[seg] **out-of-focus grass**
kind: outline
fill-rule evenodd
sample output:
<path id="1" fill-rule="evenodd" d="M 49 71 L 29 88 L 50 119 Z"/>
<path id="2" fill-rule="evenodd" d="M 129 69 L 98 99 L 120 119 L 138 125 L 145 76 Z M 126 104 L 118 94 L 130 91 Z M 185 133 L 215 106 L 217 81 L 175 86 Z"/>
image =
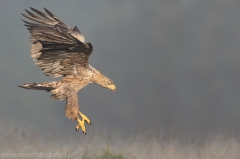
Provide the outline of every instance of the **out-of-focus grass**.
<path id="1" fill-rule="evenodd" d="M 101 154 L 95 154 L 89 153 L 86 151 L 82 157 L 82 159 L 124 159 L 128 158 L 130 159 L 129 155 L 128 157 L 124 157 L 124 155 L 122 154 L 118 154 L 114 152 L 110 151 L 112 150 L 107 149 L 105 150 L 103 150 Z"/>
<path id="2" fill-rule="evenodd" d="M 155 133 L 132 135 L 126 136 L 119 133 L 108 132 L 104 131 L 100 132 L 99 131 L 89 130 L 87 135 L 85 136 L 79 133 L 75 133 L 72 136 L 56 137 L 53 132 L 47 133 L 39 132 L 37 133 L 29 129 L 19 130 L 18 128 L 2 127 L 0 129 L 0 155 L 11 152 L 12 153 L 62 153 L 64 156 L 57 158 L 86 159 L 240 159 L 240 137 L 228 133 L 224 134 L 213 135 L 210 137 L 201 138 L 199 137 L 183 138 L 177 135 L 173 136 L 166 134 L 153 134 Z M 8 157 L 0 156 L 0 158 L 14 158 L 12 157 Z M 56 158 L 56 156 L 51 158 Z"/>

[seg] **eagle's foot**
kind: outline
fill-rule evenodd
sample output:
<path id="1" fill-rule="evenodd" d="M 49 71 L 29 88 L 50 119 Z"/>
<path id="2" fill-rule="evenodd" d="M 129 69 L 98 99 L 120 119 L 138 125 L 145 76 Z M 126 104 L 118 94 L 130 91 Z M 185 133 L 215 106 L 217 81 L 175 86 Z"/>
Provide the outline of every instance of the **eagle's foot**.
<path id="1" fill-rule="evenodd" d="M 81 127 L 82 130 L 84 135 L 86 135 L 86 129 L 84 124 L 84 120 L 80 121 L 82 120 L 78 119 L 77 118 L 78 124 L 75 129 L 77 132 L 80 127 Z"/>
<path id="2" fill-rule="evenodd" d="M 91 122 L 89 118 L 80 112 L 80 114 L 79 114 L 82 118 L 83 123 L 85 120 L 89 126 L 90 124 L 91 126 Z"/>

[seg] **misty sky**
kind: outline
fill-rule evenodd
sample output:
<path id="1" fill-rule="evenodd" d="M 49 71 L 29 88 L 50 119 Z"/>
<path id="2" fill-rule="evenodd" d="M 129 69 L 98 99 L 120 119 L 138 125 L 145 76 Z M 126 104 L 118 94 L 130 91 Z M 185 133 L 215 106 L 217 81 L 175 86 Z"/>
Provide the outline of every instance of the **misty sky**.
<path id="1" fill-rule="evenodd" d="M 32 128 L 38 131 L 45 131 L 50 127 L 60 134 L 73 134 L 77 122 L 68 120 L 65 116 L 65 101 L 58 101 L 50 98 L 50 92 L 27 90 L 16 87 L 21 84 L 31 82 L 41 82 L 59 80 L 47 77 L 34 65 L 29 52 L 30 43 L 28 39 L 30 35 L 23 25 L 21 13 L 26 9 L 33 7 L 43 11 L 43 7 L 47 8 L 68 25 L 72 27 L 77 26 L 83 34 L 87 42 L 91 42 L 94 50 L 89 59 L 90 64 L 114 81 L 117 88 L 116 93 L 92 84 L 84 88 L 78 93 L 80 110 L 91 119 L 93 125 L 87 128 L 88 133 L 94 129 L 119 131 L 135 134 L 149 132 L 161 132 L 175 130 L 180 133 L 190 135 L 195 133 L 206 134 L 230 131 L 240 133 L 240 21 L 240 3 L 236 0 L 221 1 L 215 0 L 208 0 L 198 1 L 194 0 L 164 1 L 151 0 L 142 2 L 138 0 L 126 1 L 95 0 L 87 1 L 66 1 L 60 0 L 56 1 L 29 1 L 25 0 L 17 1 L 10 0 L 1 2 L 0 11 L 0 92 L 1 109 L 0 114 L 0 125 L 6 125 L 24 127 L 30 123 Z"/>

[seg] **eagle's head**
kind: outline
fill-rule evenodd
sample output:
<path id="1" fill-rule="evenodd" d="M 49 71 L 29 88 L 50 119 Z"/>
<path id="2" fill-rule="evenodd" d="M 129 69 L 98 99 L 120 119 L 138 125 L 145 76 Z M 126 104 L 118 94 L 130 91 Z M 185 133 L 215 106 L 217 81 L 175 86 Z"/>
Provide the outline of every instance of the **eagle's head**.
<path id="1" fill-rule="evenodd" d="M 99 83 L 96 83 L 102 86 L 103 87 L 108 88 L 108 89 L 113 91 L 116 92 L 116 90 L 117 90 L 115 85 L 113 81 L 101 74 L 100 74 L 99 78 L 100 76 L 99 80 L 100 78 Z"/>
<path id="2" fill-rule="evenodd" d="M 107 84 L 106 88 L 107 88 L 115 92 L 116 92 L 117 88 L 116 90 L 116 87 L 112 81 L 108 84 Z"/>
<path id="3" fill-rule="evenodd" d="M 94 73 L 93 74 L 91 78 L 91 82 L 94 83 L 95 83 L 105 88 L 107 88 L 115 92 L 116 92 L 116 86 L 115 86 L 113 81 L 105 76 L 97 70 L 90 65 L 89 66 L 90 70 Z"/>

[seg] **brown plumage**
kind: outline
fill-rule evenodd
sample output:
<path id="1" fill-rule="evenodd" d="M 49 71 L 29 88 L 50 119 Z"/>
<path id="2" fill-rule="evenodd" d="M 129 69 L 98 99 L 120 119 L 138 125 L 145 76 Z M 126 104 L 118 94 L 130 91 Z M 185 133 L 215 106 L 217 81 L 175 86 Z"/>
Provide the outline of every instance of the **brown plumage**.
<path id="1" fill-rule="evenodd" d="M 93 47 L 91 43 L 84 43 L 85 39 L 77 27 L 71 28 L 64 23 L 59 19 L 55 15 L 45 8 L 44 9 L 46 13 L 40 11 L 33 8 L 29 8 L 34 12 L 26 11 L 28 15 L 22 14 L 26 18 L 35 22 L 30 22 L 23 20 L 24 24 L 31 34 L 30 41 L 33 43 L 30 49 L 31 55 L 36 64 L 47 76 L 51 76 L 54 78 L 64 76 L 60 81 L 26 84 L 19 86 L 26 89 L 45 90 L 52 93 L 52 98 L 61 100 L 66 98 L 66 116 L 70 119 L 79 121 L 76 130 L 77 130 L 81 127 L 84 133 L 86 134 L 86 130 L 84 124 L 85 120 L 90 126 L 91 122 L 87 117 L 80 112 L 78 105 L 78 99 L 77 92 L 90 83 L 95 83 L 103 87 L 116 91 L 116 88 L 113 82 L 102 74 L 97 70 L 88 64 L 88 59 L 93 50 Z M 79 119 L 79 114 L 82 118 L 82 120 Z"/>

